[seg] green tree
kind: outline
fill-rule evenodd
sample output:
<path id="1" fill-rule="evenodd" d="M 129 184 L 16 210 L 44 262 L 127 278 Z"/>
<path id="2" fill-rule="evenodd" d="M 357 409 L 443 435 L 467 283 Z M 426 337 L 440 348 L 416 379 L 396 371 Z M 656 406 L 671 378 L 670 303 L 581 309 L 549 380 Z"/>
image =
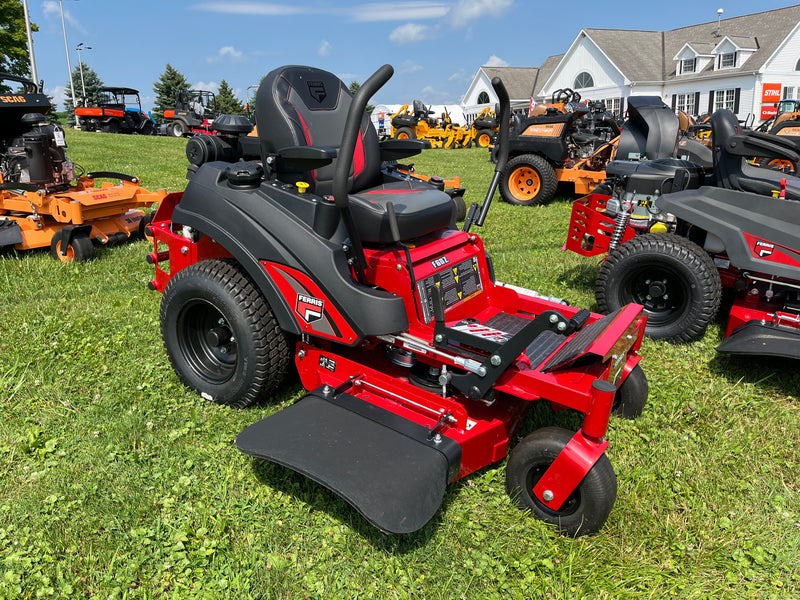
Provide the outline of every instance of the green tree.
<path id="1" fill-rule="evenodd" d="M 176 96 L 178 92 L 190 89 L 190 84 L 186 77 L 176 69 L 167 63 L 164 71 L 157 82 L 152 86 L 156 96 L 154 104 L 153 112 L 162 114 L 166 110 L 175 108 Z"/>
<path id="2" fill-rule="evenodd" d="M 358 81 L 352 80 L 348 87 L 351 94 L 355 95 L 358 91 L 362 85 Z M 374 109 L 374 105 L 367 104 L 365 111 L 366 112 L 371 115 Z"/>
<path id="3" fill-rule="evenodd" d="M 241 101 L 235 96 L 232 89 L 224 78 L 220 84 L 217 92 L 215 96 L 214 109 L 218 114 L 232 114 L 245 115 L 245 108 Z"/>
<path id="4" fill-rule="evenodd" d="M 102 96 L 98 89 L 104 84 L 97 73 L 82 61 L 72 69 L 72 81 L 75 85 L 75 96 L 78 106 L 95 106 L 102 100 Z M 64 110 L 68 115 L 68 125 L 71 126 L 75 124 L 74 111 L 74 107 L 72 99 L 72 83 L 68 81 L 65 88 Z M 84 104 L 83 93 L 84 89 L 86 95 Z M 83 74 L 83 82 L 81 79 L 81 67 Z"/>
<path id="5" fill-rule="evenodd" d="M 21 0 L 0 0 L 0 71 L 10 73 L 15 75 L 31 77 L 29 55 L 27 45 L 27 38 L 23 7 Z M 31 22 L 32 31 L 38 31 L 38 26 Z"/>

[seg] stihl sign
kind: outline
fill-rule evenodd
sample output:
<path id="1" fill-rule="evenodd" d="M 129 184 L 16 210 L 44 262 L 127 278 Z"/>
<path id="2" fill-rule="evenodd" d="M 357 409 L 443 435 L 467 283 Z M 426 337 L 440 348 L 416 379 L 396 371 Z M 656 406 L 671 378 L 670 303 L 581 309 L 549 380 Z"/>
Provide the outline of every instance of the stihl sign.
<path id="1" fill-rule="evenodd" d="M 781 99 L 781 91 L 782 87 L 780 83 L 764 83 L 762 89 L 762 96 L 761 103 L 778 103 Z"/>

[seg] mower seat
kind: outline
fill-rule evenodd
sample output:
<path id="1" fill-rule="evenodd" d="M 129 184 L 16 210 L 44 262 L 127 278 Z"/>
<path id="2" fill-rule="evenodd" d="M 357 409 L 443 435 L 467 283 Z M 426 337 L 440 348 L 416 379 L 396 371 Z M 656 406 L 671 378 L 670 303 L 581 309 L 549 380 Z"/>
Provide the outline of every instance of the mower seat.
<path id="1" fill-rule="evenodd" d="M 800 200 L 800 179 L 777 170 L 750 164 L 746 159 L 754 156 L 775 159 L 785 159 L 797 164 L 800 160 L 797 148 L 792 142 L 775 135 L 756 132 L 741 133 L 738 121 L 731 111 L 724 109 L 711 114 L 714 171 L 719 185 L 724 188 L 769 196 L 782 188 L 782 179 L 785 183 L 785 195 L 787 199 Z"/>
<path id="2" fill-rule="evenodd" d="M 347 87 L 337 76 L 323 70 L 305 66 L 285 66 L 274 70 L 264 77 L 258 91 L 255 111 L 257 122 L 262 162 L 276 166 L 278 180 L 290 183 L 304 181 L 309 184 L 309 192 L 328 197 L 332 192 L 336 161 L 334 157 L 340 146 L 352 97 Z M 410 240 L 453 225 L 454 205 L 449 195 L 424 182 L 385 181 L 381 171 L 381 152 L 376 132 L 366 112 L 362 118 L 351 170 L 347 183 L 350 212 L 359 235 L 365 243 L 388 244 L 394 241 L 390 232 L 387 202 L 393 203 L 401 240 Z M 295 158 L 304 154 L 316 156 L 304 164 Z M 291 155 L 294 160 L 282 160 L 282 155 Z"/>

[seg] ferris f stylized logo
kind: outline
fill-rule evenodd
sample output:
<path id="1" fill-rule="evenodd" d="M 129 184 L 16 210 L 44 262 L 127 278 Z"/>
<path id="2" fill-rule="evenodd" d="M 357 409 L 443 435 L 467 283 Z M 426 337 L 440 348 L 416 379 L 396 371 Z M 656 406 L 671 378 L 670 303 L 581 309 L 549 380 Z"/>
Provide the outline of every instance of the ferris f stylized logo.
<path id="1" fill-rule="evenodd" d="M 320 104 L 325 99 L 327 95 L 325 89 L 324 83 L 321 81 L 308 81 L 307 83 L 310 95 Z"/>

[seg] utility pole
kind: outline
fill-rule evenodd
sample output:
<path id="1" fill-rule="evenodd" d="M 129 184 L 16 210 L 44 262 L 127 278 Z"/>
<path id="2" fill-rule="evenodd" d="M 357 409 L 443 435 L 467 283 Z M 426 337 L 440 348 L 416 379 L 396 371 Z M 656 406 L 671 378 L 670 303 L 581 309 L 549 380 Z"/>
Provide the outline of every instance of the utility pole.
<path id="1" fill-rule="evenodd" d="M 66 56 L 68 68 L 70 85 L 73 104 L 73 107 L 76 107 L 77 105 L 74 87 L 74 83 L 72 79 L 72 74 L 71 65 L 69 53 L 66 30 L 65 26 L 63 6 L 63 0 L 59 0 L 60 9 L 61 13 L 62 27 L 64 38 Z"/>
<path id="2" fill-rule="evenodd" d="M 31 26 L 28 8 L 27 0 L 23 0 L 24 17 L 26 22 L 27 40 L 32 80 L 37 85 L 37 90 L 41 92 L 43 90 L 39 90 L 39 82 L 35 59 L 33 43 Z"/>

